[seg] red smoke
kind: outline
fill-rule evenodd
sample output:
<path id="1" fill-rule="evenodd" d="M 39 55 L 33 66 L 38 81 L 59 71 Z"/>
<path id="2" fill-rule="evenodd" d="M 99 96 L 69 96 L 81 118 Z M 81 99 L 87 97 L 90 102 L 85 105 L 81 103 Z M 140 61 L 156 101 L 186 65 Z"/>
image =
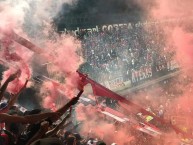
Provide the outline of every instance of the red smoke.
<path id="1" fill-rule="evenodd" d="M 45 46 L 48 50 L 43 54 L 42 54 L 44 58 L 48 60 L 51 64 L 50 66 L 49 64 L 48 72 L 51 77 L 56 80 L 55 82 L 51 80 L 50 84 L 51 83 L 54 87 L 49 88 L 53 91 L 51 92 L 57 92 L 57 94 L 53 95 L 49 95 L 52 97 L 53 103 L 59 97 L 59 93 L 66 101 L 66 97 L 71 98 L 75 96 L 76 90 L 78 85 L 79 77 L 76 71 L 81 63 L 82 63 L 81 58 L 82 57 L 76 53 L 80 51 L 81 45 L 80 47 L 80 42 L 71 36 L 60 36 L 59 38 L 58 34 L 54 34 L 56 39 L 58 39 L 56 41 L 52 41 L 48 40 L 45 42 Z"/>
<path id="2" fill-rule="evenodd" d="M 182 0 L 184 1 L 178 0 L 169 1 L 167 0 L 156 0 L 155 3 L 155 7 L 154 7 L 148 11 L 150 15 L 154 18 L 158 20 L 164 20 L 166 18 L 176 18 L 176 19 L 180 18 L 185 19 L 191 15 L 193 11 L 192 10 L 193 1 L 191 0 Z"/>
<path id="3" fill-rule="evenodd" d="M 176 48 L 176 52 L 177 58 L 180 63 L 182 67 L 183 68 L 188 69 L 192 69 L 193 61 L 193 33 L 185 31 L 184 29 L 180 27 L 176 27 L 173 31 L 172 36 L 173 42 Z"/>
<path id="4" fill-rule="evenodd" d="M 108 123 L 107 119 L 105 122 L 105 120 L 106 116 L 98 111 L 96 107 L 97 106 L 90 106 L 92 105 L 86 106 L 82 105 L 78 105 L 76 108 L 77 117 L 78 121 L 84 122 L 81 128 L 81 131 L 82 135 L 83 135 L 89 138 L 89 137 L 96 138 L 103 140 L 108 144 L 115 142 L 118 144 L 123 145 L 124 143 L 128 143 L 132 140 L 134 140 L 134 137 L 131 136 L 128 129 L 126 128 L 120 128 L 118 131 L 117 129 L 114 125 L 113 123 Z M 112 119 L 111 122 L 116 121 Z"/>
<path id="5" fill-rule="evenodd" d="M 2 42 L 1 58 L 9 65 L 10 70 L 9 70 L 4 73 L 4 77 L 3 81 L 12 73 L 14 72 L 14 69 L 21 69 L 21 77 L 11 83 L 8 87 L 8 92 L 16 93 L 19 89 L 24 83 L 26 79 L 30 79 L 32 74 L 31 67 L 32 52 L 18 44 L 9 39 L 13 38 L 12 34 L 13 30 L 25 38 L 29 39 L 27 33 L 25 33 L 23 29 L 23 25 L 25 22 L 24 18 L 26 13 L 30 8 L 29 4 L 25 1 L 19 1 L 16 5 L 11 1 L 1 2 L 0 7 L 0 12 L 1 20 L 0 29 L 1 33 L 0 37 Z M 44 53 L 40 54 L 41 58 L 54 65 L 53 69 L 49 72 L 51 76 L 55 77 L 56 74 L 66 79 L 62 82 L 59 82 L 63 84 L 58 86 L 54 85 L 52 89 L 51 94 L 45 102 L 51 102 L 51 104 L 54 104 L 56 99 L 58 96 L 58 89 L 63 92 L 64 92 L 65 96 L 70 97 L 74 97 L 74 91 L 77 87 L 78 74 L 77 76 L 76 71 L 81 63 L 82 63 L 80 55 L 78 55 L 81 47 L 80 42 L 74 38 L 70 36 L 64 35 L 60 35 L 54 32 L 53 28 L 49 27 L 50 26 L 45 26 L 42 31 L 42 36 L 37 36 L 37 38 L 42 37 L 40 38 L 38 44 L 42 43 L 41 44 L 42 49 Z M 46 14 L 45 9 L 41 9 L 40 5 L 37 6 L 37 11 L 41 17 L 40 19 L 38 16 L 33 16 L 34 20 L 34 26 L 43 19 L 48 20 L 50 19 L 45 17 L 51 14 Z M 48 106 L 49 103 L 47 103 L 43 106 Z M 53 76 L 53 72 L 57 72 Z M 30 29 L 26 31 L 31 31 Z M 50 22 L 46 22 L 46 24 Z M 36 29 L 36 27 L 33 28 Z"/>
<path id="6" fill-rule="evenodd" d="M 45 44 L 47 45 L 46 48 L 50 48 L 50 50 L 48 50 L 51 54 L 49 59 L 51 60 L 54 66 L 51 70 L 52 72 L 49 73 L 56 72 L 61 72 L 65 77 L 65 85 L 70 89 L 68 90 L 74 89 L 78 86 L 77 85 L 78 76 L 76 72 L 76 71 L 81 63 L 82 63 L 81 58 L 81 56 L 77 54 L 81 47 L 80 42 L 74 38 L 70 36 L 60 36 L 62 37 L 55 36 L 57 37 L 57 41 L 55 42 Z"/>
<path id="7" fill-rule="evenodd" d="M 43 107 L 47 108 L 47 109 L 51 108 L 49 109 L 55 109 L 53 110 L 57 109 L 52 107 L 55 106 L 55 103 L 54 103 L 56 100 L 59 94 L 56 88 L 57 86 L 57 84 L 52 82 L 44 82 L 42 89 L 41 87 L 42 91 L 41 89 L 41 94 L 43 97 Z"/>
<path id="8" fill-rule="evenodd" d="M 55 101 L 52 96 L 45 96 L 47 97 L 43 98 L 44 99 L 43 102 L 43 107 L 49 109 L 53 111 L 56 111 L 57 110 L 56 105 L 56 104 L 52 102 L 56 102 Z"/>
<path id="9" fill-rule="evenodd" d="M 4 37 L 4 38 L 1 42 L 1 58 L 5 63 L 9 65 L 9 69 L 3 73 L 3 82 L 8 78 L 10 74 L 12 74 L 17 70 L 19 69 L 21 72 L 20 76 L 9 84 L 7 90 L 12 93 L 17 93 L 24 84 L 26 80 L 26 79 L 30 79 L 31 75 L 31 70 L 29 62 L 30 61 L 29 58 L 30 57 L 32 53 L 27 50 L 24 49 L 20 46 L 15 44 L 10 40 L 6 37 Z"/>
<path id="10" fill-rule="evenodd" d="M 167 23 L 162 23 L 164 24 L 159 25 L 161 29 L 165 33 L 165 37 L 166 41 L 165 42 L 168 52 L 171 51 L 175 52 L 175 58 L 179 64 L 180 68 L 183 72 L 180 76 L 176 77 L 176 81 L 171 84 L 171 89 L 179 92 L 178 96 L 173 96 L 169 99 L 172 99 L 171 103 L 171 107 L 167 111 L 170 117 L 172 116 L 176 116 L 184 118 L 185 122 L 181 122 L 176 124 L 178 126 L 182 129 L 187 128 L 193 128 L 189 125 L 192 123 L 192 117 L 193 115 L 191 110 L 193 109 L 191 103 L 193 96 L 191 90 L 192 85 L 191 81 L 192 77 L 193 53 L 193 42 L 192 23 L 191 25 L 192 20 L 191 16 L 193 12 L 192 8 L 193 6 L 193 0 L 176 0 L 172 1 L 168 0 L 156 0 L 155 2 L 156 4 L 148 11 L 148 15 L 154 20 L 158 20 L 159 23 L 163 22 L 167 19 Z M 169 137 L 165 138 L 165 143 L 169 142 L 170 144 L 177 145 L 176 139 L 177 141 L 180 138 L 173 134 L 170 134 Z"/>

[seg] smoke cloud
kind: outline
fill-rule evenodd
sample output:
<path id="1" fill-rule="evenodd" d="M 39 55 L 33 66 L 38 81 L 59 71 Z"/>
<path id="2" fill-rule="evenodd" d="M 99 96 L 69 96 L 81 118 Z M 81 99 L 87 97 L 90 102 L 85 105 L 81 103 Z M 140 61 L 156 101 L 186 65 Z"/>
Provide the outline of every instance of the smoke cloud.
<path id="1" fill-rule="evenodd" d="M 138 1 L 138 4 L 146 10 L 146 15 L 149 21 L 157 21 L 156 25 L 157 25 L 164 34 L 164 43 L 166 44 L 165 52 L 175 52 L 174 58 L 178 63 L 180 65 L 180 69 L 183 71 L 182 74 L 175 78 L 169 86 L 169 90 L 176 92 L 167 99 L 171 99 L 170 106 L 167 110 L 168 119 L 171 119 L 172 116 L 176 116 L 176 120 L 175 125 L 186 132 L 191 132 L 190 126 L 189 126 L 192 119 L 192 107 L 190 102 L 192 99 L 192 92 L 191 94 L 192 86 L 192 66 L 193 52 L 192 47 L 193 37 L 192 28 L 191 24 L 192 20 L 191 16 L 193 11 L 192 12 L 193 1 L 189 0 L 183 0 L 185 1 L 177 0 L 173 1 L 163 0 L 156 0 L 154 4 L 152 5 L 150 9 L 146 9 L 146 6 L 150 4 L 147 2 Z M 167 145 L 168 142 L 175 145 L 178 144 L 180 138 L 184 138 L 178 136 L 174 134 L 168 134 L 169 138 L 165 138 L 164 141 Z M 160 44 L 163 41 L 160 39 Z M 169 96 L 166 93 L 165 96 Z M 185 120 L 181 122 L 179 120 Z"/>
<path id="2" fill-rule="evenodd" d="M 59 88 L 61 89 L 65 89 L 65 96 L 72 97 L 74 96 L 74 90 L 76 89 L 78 76 L 76 75 L 76 71 L 82 62 L 80 53 L 81 47 L 80 42 L 71 36 L 57 34 L 53 25 L 53 19 L 58 13 L 61 9 L 61 6 L 65 3 L 72 4 L 73 1 L 69 0 L 61 0 L 57 1 L 51 0 L 46 1 L 32 0 L 18 0 L 14 1 L 6 0 L 0 3 L 0 11 L 1 21 L 0 25 L 1 37 L 1 57 L 5 63 L 5 64 L 9 66 L 9 70 L 4 73 L 4 77 L 3 81 L 12 73 L 18 69 L 22 70 L 21 71 L 21 76 L 11 83 L 8 88 L 8 92 L 16 93 L 19 89 L 24 83 L 26 79 L 32 79 L 32 76 L 36 75 L 40 76 L 45 74 L 38 74 L 41 72 L 33 72 L 33 63 L 35 58 L 40 60 L 39 63 L 44 62 L 48 63 L 53 64 L 53 68 L 49 70 L 49 75 L 55 78 L 56 75 L 61 74 L 58 76 L 65 78 L 63 82 L 58 82 L 65 86 Z M 42 54 L 37 54 L 20 45 L 11 40 L 13 33 L 13 31 L 42 48 Z M 47 102 L 55 103 L 56 94 L 53 94 L 54 89 L 51 94 L 51 98 Z M 56 80 L 49 79 L 46 75 L 44 78 L 52 84 Z M 38 66 L 36 65 L 34 70 L 38 70 Z M 54 87 L 56 93 L 58 88 Z M 36 64 L 38 60 L 35 60 Z M 39 64 L 40 67 L 43 64 Z"/>
<path id="3" fill-rule="evenodd" d="M 57 34 L 52 26 L 52 20 L 61 10 L 61 6 L 65 3 L 72 4 L 77 1 L 67 0 L 60 0 L 56 1 L 44 0 L 6 0 L 0 2 L 0 18 L 1 16 L 0 29 L 1 32 L 0 37 L 2 42 L 1 55 L 4 60 L 9 63 L 9 70 L 4 73 L 4 80 L 17 69 L 21 69 L 21 76 L 10 85 L 9 92 L 15 93 L 19 90 L 18 86 L 22 86 L 27 78 L 29 80 L 34 73 L 31 62 L 35 54 L 27 49 L 11 41 L 8 36 L 11 35 L 12 30 L 43 48 L 44 54 L 38 57 L 51 64 L 49 71 L 50 75 L 56 78 L 65 76 L 64 82 L 56 82 L 59 83 L 64 83 L 60 86 L 56 85 L 52 79 L 50 83 L 42 85 L 47 89 L 42 88 L 43 92 L 45 95 L 43 106 L 48 108 L 51 104 L 52 108 L 49 109 L 55 110 L 56 105 L 54 101 L 56 100 L 58 92 L 58 88 L 64 91 L 66 96 L 72 97 L 74 94 L 73 92 L 76 87 L 76 81 L 78 77 L 76 74 L 76 70 L 77 70 L 82 61 L 80 56 L 78 53 L 81 49 L 81 43 L 71 36 L 64 35 L 60 36 Z M 191 106 L 192 96 L 191 83 L 184 82 L 193 76 L 190 70 L 192 67 L 193 52 L 192 47 L 193 38 L 192 29 L 189 20 L 191 20 L 188 16 L 192 14 L 192 10 L 193 4 L 192 0 L 186 0 L 182 1 L 178 0 L 174 1 L 164 0 L 158 0 L 154 3 L 139 1 L 132 6 L 140 6 L 136 8 L 141 9 L 141 8 L 147 12 L 145 18 L 149 17 L 154 20 L 158 20 L 162 21 L 167 18 L 184 18 L 172 23 L 172 25 L 160 25 L 161 29 L 165 32 L 166 40 L 165 42 L 168 47 L 168 51 L 175 51 L 176 55 L 176 59 L 180 63 L 181 68 L 185 70 L 178 80 L 180 82 L 172 86 L 172 87 L 183 92 L 178 99 L 172 102 L 173 109 L 177 106 L 181 107 L 183 112 L 188 112 L 192 113 L 192 104 Z M 100 119 L 100 115 L 96 115 L 97 111 L 96 108 L 88 107 L 79 109 L 77 113 L 85 112 L 80 119 L 88 121 L 83 128 L 85 132 L 90 130 L 90 128 L 94 128 L 94 131 L 101 139 L 105 138 L 103 134 L 108 134 L 107 138 L 112 137 L 117 139 L 117 143 L 122 144 L 129 135 L 123 128 L 119 134 L 115 134 L 115 127 L 102 121 L 98 122 Z M 111 13 L 115 7 L 116 12 L 128 12 L 132 11 L 132 8 L 129 9 L 129 1 L 124 1 L 124 3 L 116 2 L 116 5 L 112 5 L 110 1 L 109 2 L 108 9 L 104 9 L 106 13 Z M 91 10 L 87 9 L 87 12 L 95 14 L 103 8 L 103 1 L 96 3 L 100 9 L 93 7 Z M 171 138 L 178 140 L 175 134 L 171 134 L 172 137 L 166 138 L 164 142 L 170 142 L 175 145 L 177 143 L 171 141 Z M 191 124 L 192 116 L 187 113 L 185 116 Z M 172 111 L 168 110 L 170 114 L 174 114 Z M 84 6 L 83 2 L 78 5 Z M 74 10 L 74 13 L 78 13 L 79 11 Z M 153 97 L 154 94 L 147 94 Z M 186 88 L 180 84 L 185 84 Z M 54 89 L 48 91 L 50 88 Z M 191 88 L 188 91 L 187 88 Z M 179 112 L 175 113 L 178 115 Z"/>
<path id="4" fill-rule="evenodd" d="M 127 128 L 121 128 L 121 126 L 119 126 L 119 130 L 112 121 L 116 121 L 112 119 L 107 119 L 108 117 L 101 113 L 97 107 L 96 106 L 92 106 L 90 105 L 85 107 L 85 106 L 80 104 L 76 107 L 77 117 L 78 121 L 82 121 L 81 130 L 82 135 L 88 138 L 96 138 L 99 140 L 103 140 L 108 144 L 115 142 L 118 144 L 122 144 L 129 143 L 134 140 L 134 138 L 130 133 L 129 129 Z M 105 119 L 106 117 L 106 121 Z"/>

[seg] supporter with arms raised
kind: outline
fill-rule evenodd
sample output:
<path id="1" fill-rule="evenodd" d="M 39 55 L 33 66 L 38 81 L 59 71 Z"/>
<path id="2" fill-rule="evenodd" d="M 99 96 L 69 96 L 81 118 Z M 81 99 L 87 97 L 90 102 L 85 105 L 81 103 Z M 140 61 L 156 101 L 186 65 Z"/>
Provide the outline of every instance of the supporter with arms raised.
<path id="1" fill-rule="evenodd" d="M 44 138 L 49 138 L 55 136 L 60 128 L 64 125 L 67 120 L 71 115 L 71 108 L 70 111 L 66 117 L 55 127 L 53 129 L 49 130 L 49 126 L 50 126 L 48 121 L 44 121 L 40 124 L 40 128 L 36 134 L 30 139 L 26 145 L 29 145 L 33 142 L 39 139 Z"/>
<path id="2" fill-rule="evenodd" d="M 55 112 L 60 115 L 57 116 L 55 115 L 47 117 L 46 119 L 39 119 L 39 122 L 29 125 L 26 132 L 28 134 L 24 134 L 20 136 L 18 140 L 17 145 L 26 145 L 27 143 L 30 144 L 30 143 L 38 138 L 45 137 L 43 136 L 48 136 L 52 135 L 52 133 L 56 131 L 59 127 L 58 127 L 54 130 L 50 131 L 52 132 L 46 132 L 48 131 L 47 128 L 51 126 L 53 122 L 57 121 L 71 106 L 76 104 L 78 101 L 80 97 L 83 92 L 83 90 L 82 90 L 78 93 L 77 97 L 72 98 L 69 102 Z"/>
<path id="3" fill-rule="evenodd" d="M 59 115 L 59 113 L 55 112 L 49 112 L 47 113 L 43 113 L 35 115 L 20 116 L 14 115 L 10 115 L 5 113 L 1 113 L 0 116 L 0 123 L 5 123 L 6 127 L 8 126 L 6 124 L 16 123 L 20 123 L 24 124 L 31 123 L 29 124 L 35 123 L 39 121 L 47 118 L 52 116 L 52 117 L 54 116 L 55 117 Z M 14 134 L 7 129 L 6 128 L 6 132 L 10 132 L 8 133 L 11 134 L 12 138 L 13 137 L 18 135 Z M 13 142 L 8 143 L 11 144 L 13 144 Z M 16 138 L 15 140 L 17 140 Z"/>
<path id="4" fill-rule="evenodd" d="M 18 77 L 20 74 L 21 73 L 19 69 L 16 73 L 10 75 L 1 87 L 0 90 L 0 101 L 1 101 L 6 90 L 9 83 Z"/>
<path id="5" fill-rule="evenodd" d="M 28 81 L 26 81 L 24 85 L 17 94 L 13 95 L 12 93 L 10 100 L 7 102 L 1 102 L 0 107 L 0 113 L 5 113 L 9 110 L 11 106 L 13 106 L 16 101 L 18 98 L 20 94 L 25 88 L 27 84 Z M 4 83 L 0 89 L 0 102 L 4 96 L 4 94 L 7 88 L 8 84 L 19 76 L 20 76 L 20 72 L 21 73 L 19 69 L 17 72 L 9 76 L 8 78 Z"/>
<path id="6" fill-rule="evenodd" d="M 1 124 L 3 122 L 7 123 L 11 122 L 18 123 L 26 124 L 28 123 L 30 124 L 35 123 L 41 120 L 51 117 L 58 117 L 60 114 L 57 112 L 45 112 L 47 113 L 43 113 L 32 115 L 20 116 L 10 115 L 5 113 L 1 113 L 0 116 L 0 120 Z"/>
<path id="7" fill-rule="evenodd" d="M 25 89 L 28 82 L 28 81 L 27 79 L 24 85 L 20 90 L 19 92 L 15 94 L 11 94 L 11 98 L 9 99 L 7 103 L 5 103 L 5 105 L 2 109 L 1 107 L 0 113 L 5 113 L 9 111 L 9 110 L 15 103 L 18 99 L 18 98 L 21 93 L 21 91 L 22 93 L 24 89 Z"/>

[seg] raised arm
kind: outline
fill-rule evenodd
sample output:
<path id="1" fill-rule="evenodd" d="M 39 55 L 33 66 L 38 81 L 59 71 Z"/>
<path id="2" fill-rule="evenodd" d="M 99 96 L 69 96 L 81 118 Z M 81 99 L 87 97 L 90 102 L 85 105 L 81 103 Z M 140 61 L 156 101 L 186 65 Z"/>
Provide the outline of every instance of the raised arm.
<path id="1" fill-rule="evenodd" d="M 70 108 L 70 113 L 60 122 L 62 123 L 60 123 L 54 128 L 53 129 L 48 131 L 47 133 L 46 131 L 45 137 L 49 137 L 54 135 L 59 131 L 57 130 L 61 129 L 62 126 L 63 128 L 63 126 L 66 122 L 69 117 L 70 119 L 71 114 L 71 110 Z"/>
<path id="2" fill-rule="evenodd" d="M 24 90 L 25 89 L 28 82 L 28 80 L 26 80 L 25 84 L 23 86 L 17 94 L 12 95 L 11 99 L 8 101 L 7 109 L 8 109 L 13 106 L 16 101 L 17 101 L 19 96 Z"/>
<path id="3" fill-rule="evenodd" d="M 43 123 L 42 121 L 40 128 L 36 134 L 28 141 L 26 145 L 29 145 L 33 142 L 37 140 L 42 138 L 48 130 L 49 126 L 49 122 L 45 121 Z"/>
<path id="4" fill-rule="evenodd" d="M 17 71 L 17 72 L 9 76 L 8 78 L 4 83 L 0 89 L 0 102 L 2 99 L 4 94 L 9 83 L 12 81 L 16 78 L 17 78 L 18 75 L 20 75 L 20 70 Z"/>
<path id="5" fill-rule="evenodd" d="M 76 104 L 78 101 L 80 97 L 84 91 L 82 90 L 78 93 L 77 97 L 72 98 L 68 103 L 56 111 L 57 112 L 61 115 L 61 116 L 55 117 L 57 118 L 52 117 L 50 118 L 53 122 L 57 121 L 71 106 Z"/>
<path id="6" fill-rule="evenodd" d="M 60 115 L 56 112 L 49 112 L 47 113 L 42 113 L 34 115 L 20 116 L 9 115 L 4 113 L 0 114 L 0 122 L 8 122 L 19 123 L 28 124 L 26 123 L 32 124 L 40 121 L 44 119 L 46 119 L 50 117 L 54 117 L 53 116 L 55 117 Z"/>
<path id="7" fill-rule="evenodd" d="M 4 108 L 0 110 L 0 113 L 4 113 L 8 112 L 9 109 L 13 106 L 16 101 L 17 99 L 18 101 L 18 98 L 21 93 L 25 88 L 27 84 L 28 80 L 27 79 L 24 85 L 17 94 L 11 95 L 11 97 L 9 101 L 8 102 L 7 106 Z"/>

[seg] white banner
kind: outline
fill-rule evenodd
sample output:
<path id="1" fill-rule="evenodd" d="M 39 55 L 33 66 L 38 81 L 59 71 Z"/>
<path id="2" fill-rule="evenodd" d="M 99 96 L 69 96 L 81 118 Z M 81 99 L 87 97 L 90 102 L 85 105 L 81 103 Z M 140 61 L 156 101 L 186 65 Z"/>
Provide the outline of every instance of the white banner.
<path id="1" fill-rule="evenodd" d="M 112 80 L 108 81 L 105 83 L 109 89 L 116 89 L 122 87 L 124 87 L 125 86 L 124 81 L 122 76 L 118 77 Z"/>

